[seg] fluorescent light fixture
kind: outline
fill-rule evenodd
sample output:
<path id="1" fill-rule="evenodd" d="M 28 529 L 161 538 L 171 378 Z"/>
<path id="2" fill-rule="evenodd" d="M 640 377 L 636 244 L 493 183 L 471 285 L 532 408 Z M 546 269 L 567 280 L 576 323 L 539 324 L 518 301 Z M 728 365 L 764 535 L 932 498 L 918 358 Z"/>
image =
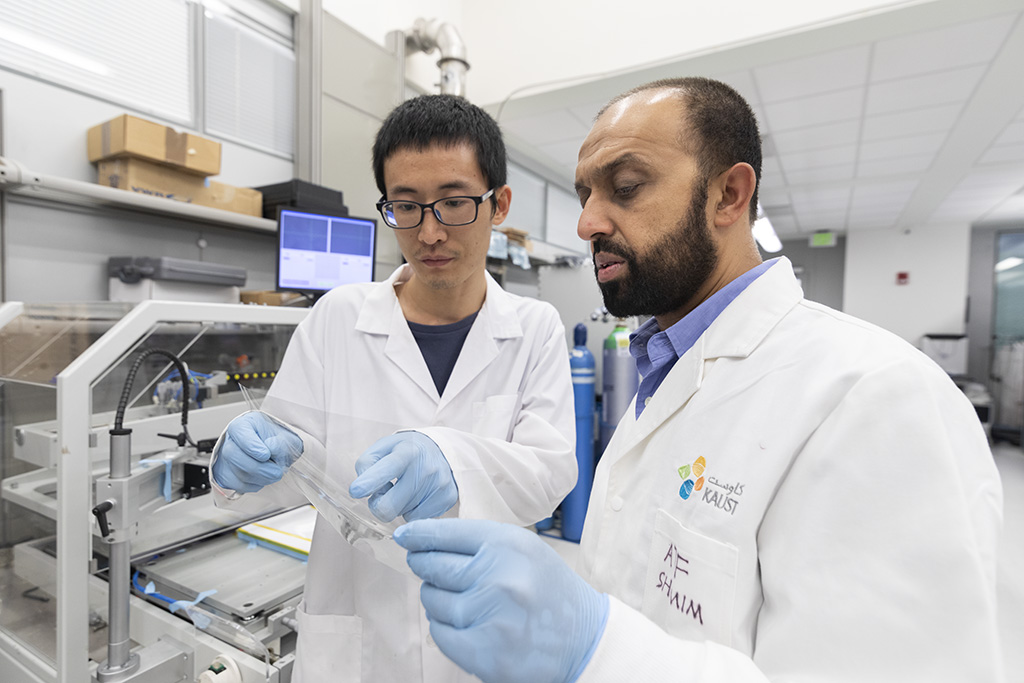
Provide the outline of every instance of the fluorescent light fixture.
<path id="1" fill-rule="evenodd" d="M 1024 259 L 1015 256 L 1011 256 L 999 261 L 995 266 L 995 271 L 1000 272 L 1012 269 L 1024 263 Z"/>
<path id="2" fill-rule="evenodd" d="M 757 210 L 758 217 L 752 227 L 753 236 L 762 249 L 770 253 L 775 253 L 781 251 L 783 247 L 769 219 L 764 213 L 760 203 L 758 203 Z"/>
<path id="3" fill-rule="evenodd" d="M 0 23 L 0 39 L 75 67 L 103 76 L 111 76 L 112 72 L 108 66 L 47 40 L 41 38 L 37 36 Z"/>

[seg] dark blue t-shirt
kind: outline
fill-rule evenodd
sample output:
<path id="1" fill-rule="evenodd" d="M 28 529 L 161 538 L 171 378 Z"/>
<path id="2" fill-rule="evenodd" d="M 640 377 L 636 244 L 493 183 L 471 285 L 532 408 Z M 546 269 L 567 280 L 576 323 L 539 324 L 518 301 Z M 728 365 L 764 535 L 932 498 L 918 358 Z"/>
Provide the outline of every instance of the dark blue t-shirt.
<path id="1" fill-rule="evenodd" d="M 478 314 L 474 314 L 455 323 L 440 325 L 427 325 L 408 322 L 411 331 L 419 347 L 439 394 L 442 395 L 469 331 Z"/>

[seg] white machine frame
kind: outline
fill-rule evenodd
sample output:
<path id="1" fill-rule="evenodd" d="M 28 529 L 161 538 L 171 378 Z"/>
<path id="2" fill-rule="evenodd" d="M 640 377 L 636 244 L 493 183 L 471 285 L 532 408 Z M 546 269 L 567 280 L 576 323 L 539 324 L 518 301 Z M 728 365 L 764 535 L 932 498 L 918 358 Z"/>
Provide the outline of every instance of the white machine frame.
<path id="1" fill-rule="evenodd" d="M 93 496 L 90 449 L 92 384 L 115 362 L 134 347 L 138 340 L 159 323 L 180 322 L 298 325 L 308 313 L 308 309 L 231 304 L 218 304 L 151 300 L 140 303 L 113 326 L 57 376 L 57 417 L 60 454 L 57 464 L 57 484 L 59 492 L 57 508 L 57 600 L 56 669 L 0 631 L 0 654 L 21 668 L 29 680 L 87 683 L 91 680 L 89 661 L 89 592 L 97 589 L 90 577 L 90 562 L 92 555 Z M 19 301 L 0 305 L 0 329 L 23 313 L 24 307 Z"/>

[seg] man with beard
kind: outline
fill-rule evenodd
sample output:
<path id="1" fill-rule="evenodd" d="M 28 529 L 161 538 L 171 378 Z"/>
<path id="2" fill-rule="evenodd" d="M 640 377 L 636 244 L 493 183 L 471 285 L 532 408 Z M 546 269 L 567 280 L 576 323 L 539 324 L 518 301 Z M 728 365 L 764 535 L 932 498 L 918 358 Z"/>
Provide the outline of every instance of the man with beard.
<path id="1" fill-rule="evenodd" d="M 597 470 L 580 549 L 579 574 L 573 573 L 546 544 L 524 530 L 484 521 L 430 520 L 409 523 L 395 533 L 411 568 L 424 580 L 421 596 L 436 644 L 462 667 L 488 681 L 723 681 L 908 682 L 1002 681 L 994 579 L 1003 494 L 983 431 L 970 404 L 940 368 L 906 342 L 871 325 L 805 299 L 787 258 L 762 263 L 751 233 L 762 156 L 755 118 L 746 102 L 727 85 L 698 77 L 654 82 L 619 96 L 601 111 L 580 152 L 575 184 L 583 207 L 578 234 L 590 242 L 606 306 L 614 315 L 653 315 L 633 336 L 631 349 L 643 377 L 634 405 L 620 423 Z"/>

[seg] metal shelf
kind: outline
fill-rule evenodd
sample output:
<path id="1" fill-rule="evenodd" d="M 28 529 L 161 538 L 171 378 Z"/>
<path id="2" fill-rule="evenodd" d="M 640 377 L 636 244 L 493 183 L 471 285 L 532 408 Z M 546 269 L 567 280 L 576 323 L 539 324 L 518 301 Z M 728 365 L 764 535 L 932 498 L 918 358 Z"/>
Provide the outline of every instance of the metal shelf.
<path id="1" fill-rule="evenodd" d="M 54 201 L 124 208 L 150 214 L 182 219 L 187 221 L 262 233 L 275 233 L 278 225 L 273 220 L 241 214 L 224 210 L 144 195 L 92 183 L 51 176 L 30 171 L 14 160 L 0 157 L 0 190 L 28 197 L 35 197 Z"/>

